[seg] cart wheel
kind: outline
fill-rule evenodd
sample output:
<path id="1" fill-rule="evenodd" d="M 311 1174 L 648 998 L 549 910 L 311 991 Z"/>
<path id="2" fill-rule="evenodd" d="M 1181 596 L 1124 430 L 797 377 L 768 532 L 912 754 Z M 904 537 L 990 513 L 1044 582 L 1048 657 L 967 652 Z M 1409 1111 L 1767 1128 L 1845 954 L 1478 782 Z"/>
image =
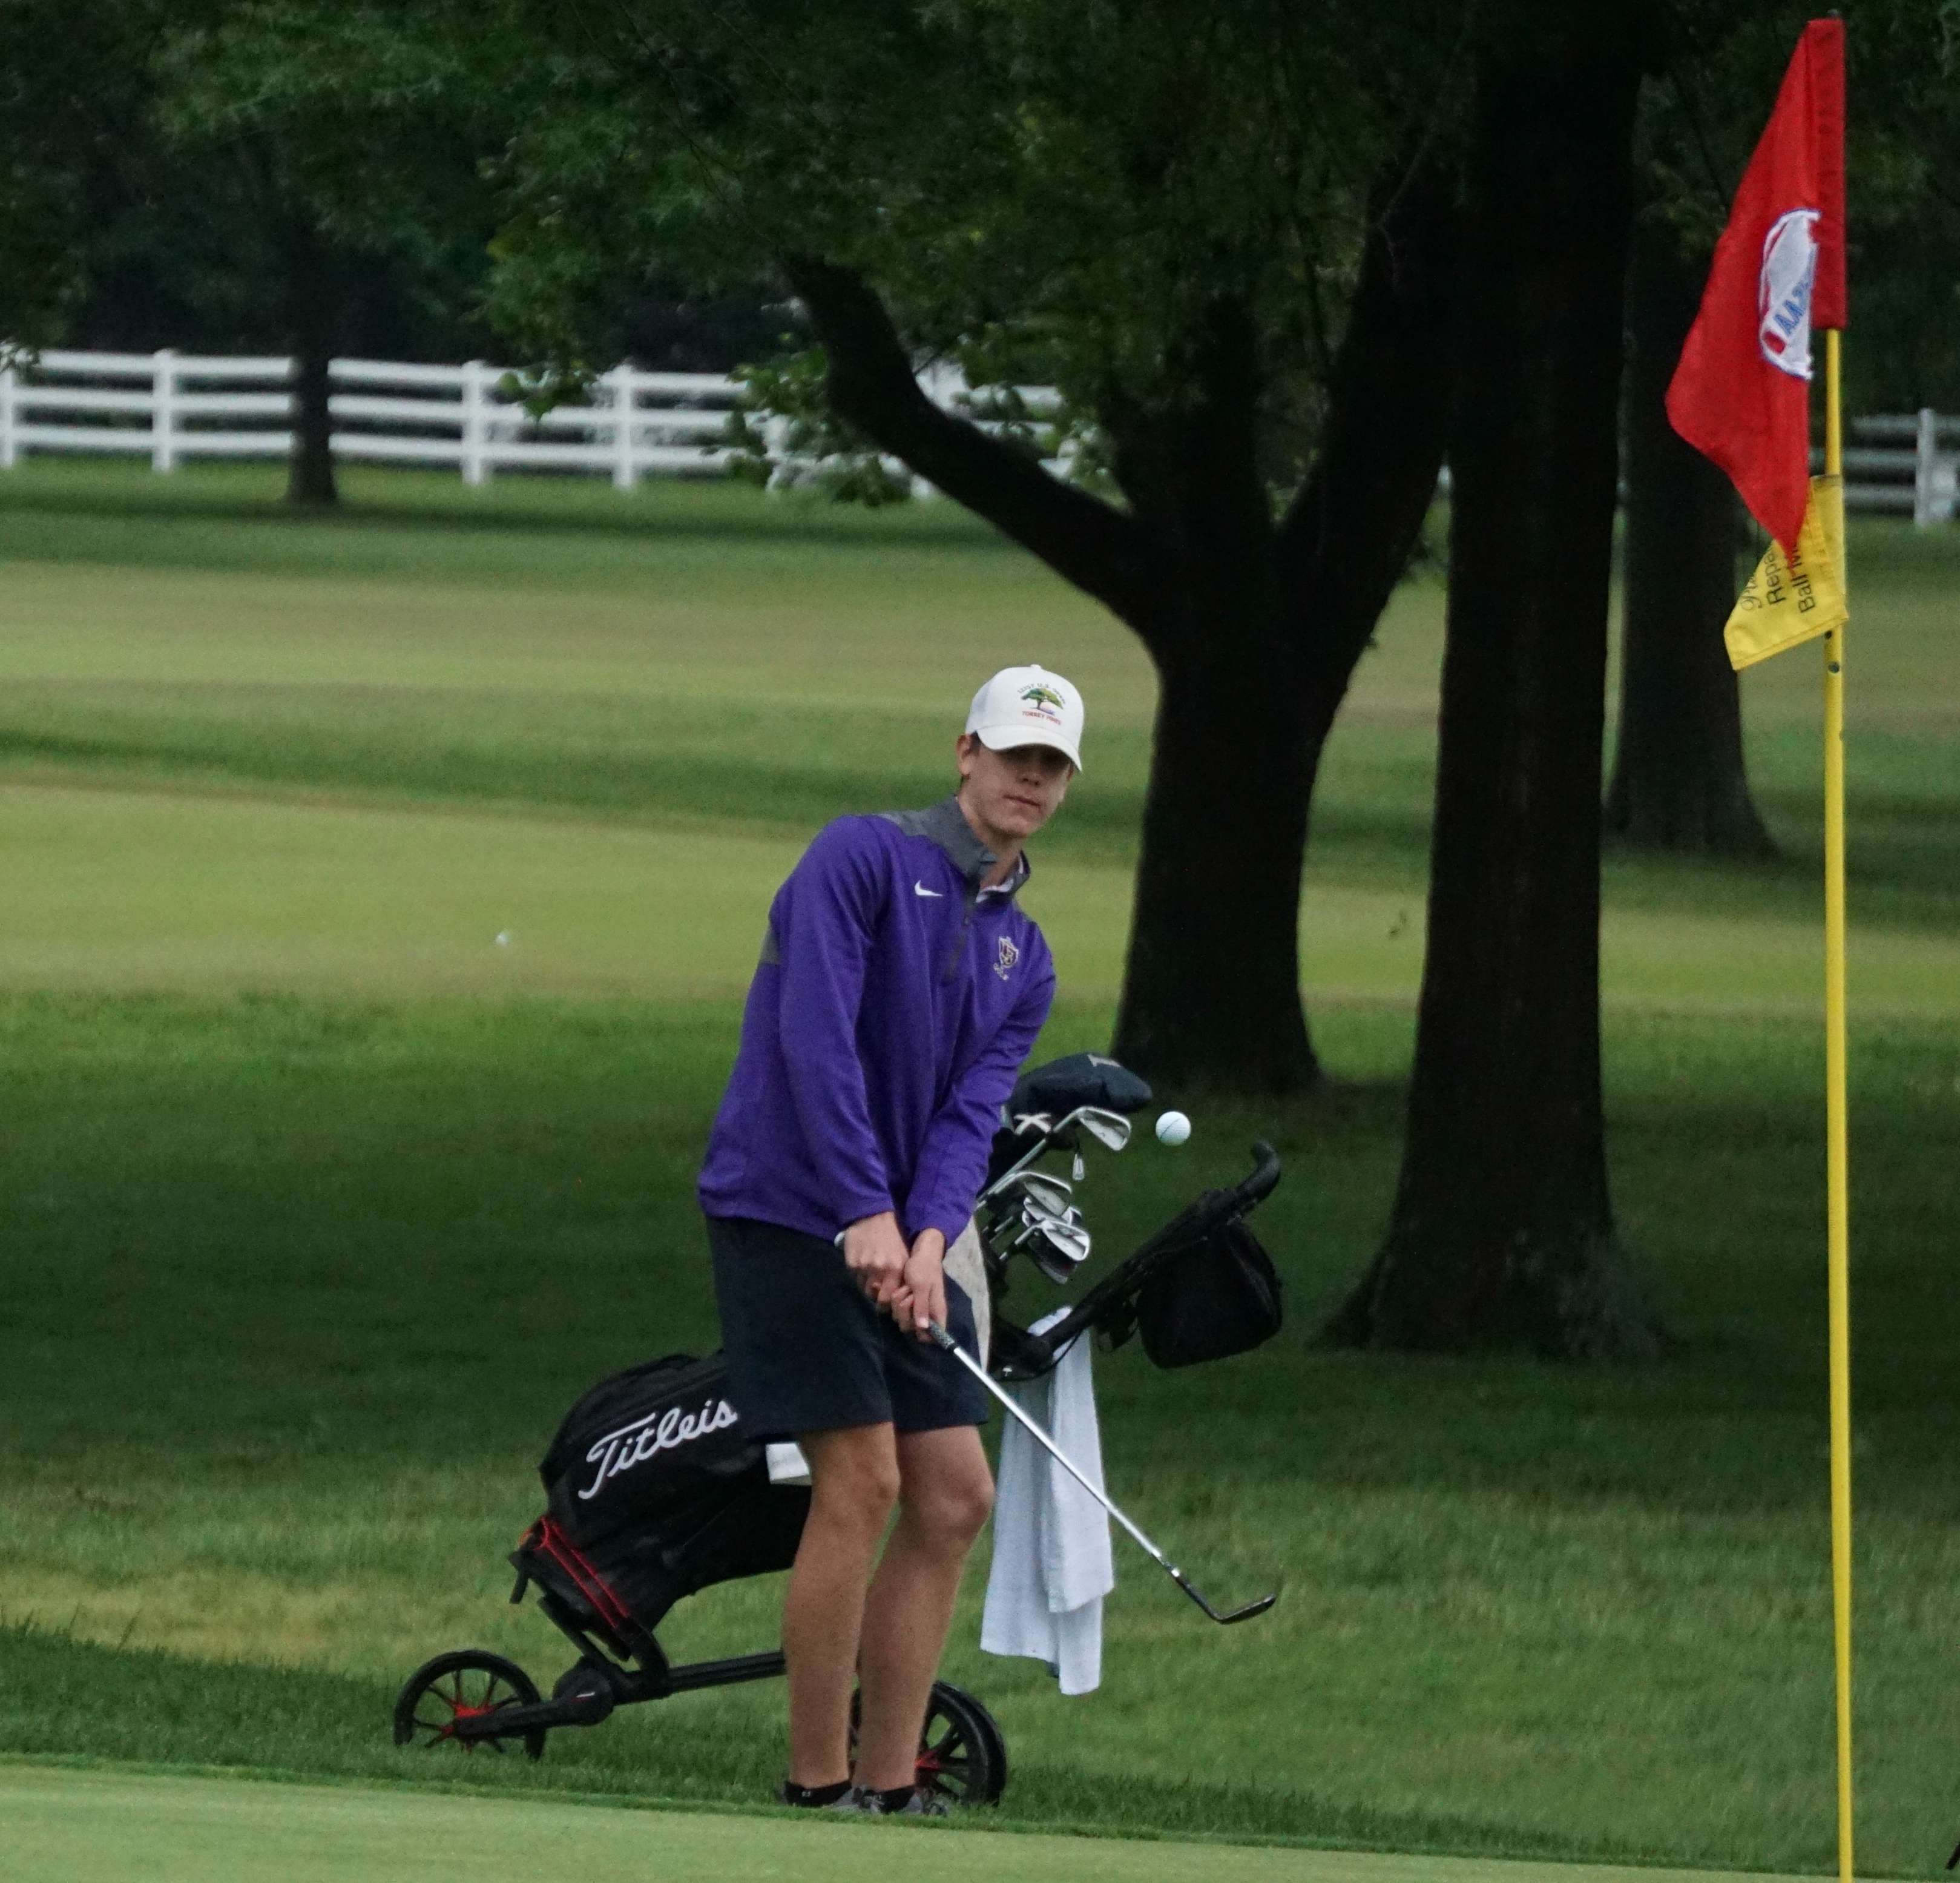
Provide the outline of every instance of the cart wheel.
<path id="1" fill-rule="evenodd" d="M 482 1745 L 501 1756 L 508 1751 L 504 1737 L 461 1739 L 455 1733 L 457 1721 L 492 1713 L 509 1706 L 536 1704 L 541 1697 L 535 1684 L 521 1668 L 502 1656 L 483 1650 L 465 1649 L 438 1655 L 416 1671 L 403 1685 L 393 1713 L 393 1741 L 399 1746 L 419 1745 L 427 1751 L 444 1745 L 470 1754 Z M 536 1727 L 522 1734 L 526 1751 L 533 1760 L 542 1757 L 546 1729 Z"/>
<path id="2" fill-rule="evenodd" d="M 958 1806 L 998 1804 L 1007 1781 L 1007 1769 L 1004 1738 L 992 1716 L 976 1698 L 951 1683 L 940 1681 L 934 1684 L 921 1741 L 916 1768 L 917 1783 Z M 854 1760 L 858 1735 L 862 1697 L 854 1693 L 851 1720 L 851 1743 Z"/>
<path id="3" fill-rule="evenodd" d="M 993 1714 L 975 1697 L 961 1690 L 961 1697 L 972 1709 L 988 1741 L 990 1767 L 987 1795 L 978 1802 L 997 1805 L 1004 1789 L 1010 1771 L 1004 1735 Z"/>

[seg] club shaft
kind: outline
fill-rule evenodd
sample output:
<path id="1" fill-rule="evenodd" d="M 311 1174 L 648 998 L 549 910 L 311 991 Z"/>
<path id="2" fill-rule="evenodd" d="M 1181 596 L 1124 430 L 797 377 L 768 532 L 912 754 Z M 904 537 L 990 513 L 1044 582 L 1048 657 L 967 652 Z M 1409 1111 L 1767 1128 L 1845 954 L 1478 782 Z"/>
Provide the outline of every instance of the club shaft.
<path id="1" fill-rule="evenodd" d="M 1198 1600 L 1180 1571 L 1152 1541 L 1061 1449 L 1050 1435 L 937 1322 L 928 1321 L 928 1330 L 935 1343 L 951 1353 L 1070 1474 L 1178 1584 Z"/>

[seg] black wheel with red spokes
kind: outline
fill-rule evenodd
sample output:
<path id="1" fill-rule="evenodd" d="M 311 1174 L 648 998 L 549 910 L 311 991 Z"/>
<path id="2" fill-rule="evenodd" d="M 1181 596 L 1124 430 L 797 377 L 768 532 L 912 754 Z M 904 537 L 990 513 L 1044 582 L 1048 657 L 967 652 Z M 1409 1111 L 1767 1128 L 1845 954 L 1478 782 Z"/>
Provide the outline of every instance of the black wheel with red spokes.
<path id="1" fill-rule="evenodd" d="M 521 1668 L 506 1658 L 486 1651 L 468 1649 L 447 1652 L 431 1659 L 409 1677 L 398 1697 L 393 1714 L 393 1740 L 397 1745 L 473 1752 L 482 1746 L 501 1756 L 508 1753 L 511 1740 L 520 1738 L 528 1756 L 535 1760 L 543 1754 L 547 1732 L 541 1727 L 502 1735 L 479 1725 L 509 1707 L 537 1704 L 540 1697 L 537 1687 Z M 468 1722 L 467 1733 L 458 1731 Z"/>
<path id="2" fill-rule="evenodd" d="M 975 1697 L 950 1683 L 939 1681 L 933 1687 L 917 1758 L 916 1783 L 955 1805 L 991 1805 L 998 1803 L 1007 1780 L 1007 1768 L 1004 1738 L 991 1713 Z M 854 1764 L 861 1710 L 861 1696 L 853 1694 L 850 1742 Z"/>

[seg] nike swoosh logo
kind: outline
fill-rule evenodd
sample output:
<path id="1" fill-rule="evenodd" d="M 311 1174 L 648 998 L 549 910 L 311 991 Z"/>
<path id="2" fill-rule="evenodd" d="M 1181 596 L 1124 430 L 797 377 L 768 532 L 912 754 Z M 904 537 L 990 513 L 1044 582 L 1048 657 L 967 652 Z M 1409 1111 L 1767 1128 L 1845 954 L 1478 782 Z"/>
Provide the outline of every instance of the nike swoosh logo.
<path id="1" fill-rule="evenodd" d="M 933 891 L 924 886 L 922 883 L 915 881 L 914 887 L 915 896 L 943 899 L 944 892 Z"/>

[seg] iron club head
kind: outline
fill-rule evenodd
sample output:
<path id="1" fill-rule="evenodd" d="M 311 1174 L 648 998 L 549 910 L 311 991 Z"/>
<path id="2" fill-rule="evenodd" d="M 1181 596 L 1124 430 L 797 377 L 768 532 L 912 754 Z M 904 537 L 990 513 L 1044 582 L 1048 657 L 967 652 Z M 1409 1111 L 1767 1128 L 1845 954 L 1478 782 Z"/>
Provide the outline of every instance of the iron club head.
<path id="1" fill-rule="evenodd" d="M 1231 1625 L 1249 1620 L 1270 1610 L 1277 1602 L 1279 1592 L 1276 1591 L 1230 1611 L 1220 1614 L 1181 1571 L 1173 1566 L 1169 1569 L 1172 1579 L 1208 1618 L 1220 1625 Z"/>

